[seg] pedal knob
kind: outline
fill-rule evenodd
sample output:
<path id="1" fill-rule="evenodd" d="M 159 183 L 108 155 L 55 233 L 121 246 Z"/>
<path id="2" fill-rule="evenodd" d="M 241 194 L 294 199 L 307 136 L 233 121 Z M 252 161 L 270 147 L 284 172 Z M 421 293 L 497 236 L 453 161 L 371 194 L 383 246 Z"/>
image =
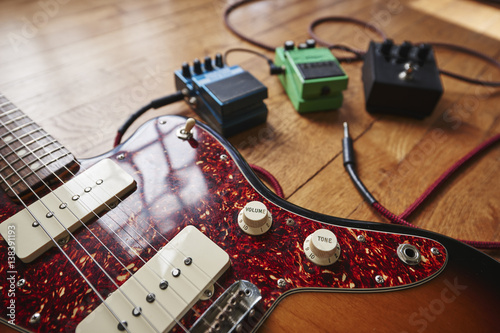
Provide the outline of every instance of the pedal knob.
<path id="1" fill-rule="evenodd" d="M 222 54 L 218 53 L 215 56 L 215 66 L 220 67 L 218 68 L 222 68 L 224 66 Z"/>
<path id="2" fill-rule="evenodd" d="M 205 56 L 204 63 L 204 67 L 206 71 L 212 71 L 214 69 L 212 65 L 212 61 L 211 57 L 207 56 L 206 58 Z"/>
<path id="3" fill-rule="evenodd" d="M 189 64 L 186 62 L 185 61 L 182 65 L 182 75 L 186 78 L 192 77 L 191 76 L 191 74 Z"/>
<path id="4" fill-rule="evenodd" d="M 329 230 L 325 229 L 319 229 L 313 233 L 308 236 L 304 242 L 304 251 L 306 256 L 309 260 L 317 265 L 322 266 L 327 266 L 332 264 L 336 262 L 340 256 L 341 251 L 340 246 L 334 233 Z"/>
<path id="5" fill-rule="evenodd" d="M 272 216 L 263 203 L 259 201 L 252 201 L 247 203 L 243 209 L 240 212 L 238 216 L 238 223 L 241 229 L 246 233 L 250 235 L 259 235 L 263 234 L 268 231 L 271 227 L 272 223 Z"/>
<path id="6" fill-rule="evenodd" d="M 288 51 L 293 50 L 294 50 L 295 46 L 295 43 L 293 41 L 289 40 L 284 43 L 284 49 Z"/>
<path id="7" fill-rule="evenodd" d="M 391 39 L 387 39 L 383 41 L 381 45 L 381 49 L 380 50 L 382 54 L 386 56 L 390 56 L 391 50 L 394 44 L 392 40 Z"/>
<path id="8" fill-rule="evenodd" d="M 193 70 L 195 74 L 202 74 L 202 70 L 201 63 L 199 59 L 195 59 L 193 63 Z"/>
<path id="9" fill-rule="evenodd" d="M 412 45 L 410 42 L 406 41 L 405 41 L 399 46 L 398 53 L 399 57 L 406 59 L 412 47 Z"/>
<path id="10" fill-rule="evenodd" d="M 316 46 L 316 40 L 312 39 L 308 39 L 307 41 L 306 39 L 306 44 L 308 48 L 315 48 Z"/>

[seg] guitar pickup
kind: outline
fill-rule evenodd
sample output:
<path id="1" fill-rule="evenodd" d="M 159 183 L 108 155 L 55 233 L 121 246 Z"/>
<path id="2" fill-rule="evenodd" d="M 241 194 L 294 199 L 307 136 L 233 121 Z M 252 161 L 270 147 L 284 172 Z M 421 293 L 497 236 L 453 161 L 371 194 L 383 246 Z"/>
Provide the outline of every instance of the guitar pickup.
<path id="1" fill-rule="evenodd" d="M 104 159 L 70 180 L 5 221 L 0 226 L 0 232 L 4 239 L 9 239 L 9 230 L 15 229 L 16 239 L 16 254 L 19 259 L 26 263 L 33 261 L 55 245 L 53 241 L 60 241 L 69 237 L 68 230 L 72 233 L 119 201 L 136 188 L 135 180 L 115 163 L 109 159 Z"/>
<path id="2" fill-rule="evenodd" d="M 193 226 L 187 226 L 171 240 L 131 277 L 105 300 L 105 304 L 101 304 L 77 326 L 76 333 L 91 332 L 117 332 L 126 330 L 131 333 L 162 332 L 168 332 L 192 307 L 201 297 L 206 289 L 213 284 L 230 266 L 229 255 L 221 248 L 201 232 Z"/>

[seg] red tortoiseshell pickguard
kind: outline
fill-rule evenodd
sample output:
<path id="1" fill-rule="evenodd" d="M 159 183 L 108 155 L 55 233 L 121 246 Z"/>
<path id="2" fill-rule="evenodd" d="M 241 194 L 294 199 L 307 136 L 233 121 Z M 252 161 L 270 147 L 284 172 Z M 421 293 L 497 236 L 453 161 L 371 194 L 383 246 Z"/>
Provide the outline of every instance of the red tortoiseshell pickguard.
<path id="1" fill-rule="evenodd" d="M 436 241 L 407 234 L 396 234 L 322 223 L 293 213 L 263 196 L 247 179 L 237 163 L 238 157 L 232 150 L 200 126 L 194 128 L 194 140 L 184 141 L 177 138 L 176 131 L 186 120 L 180 117 L 162 117 L 146 124 L 129 140 L 116 150 L 94 159 L 82 161 L 82 170 L 104 158 L 111 158 L 137 180 L 137 190 L 101 218 L 88 224 L 89 229 L 81 228 L 74 235 L 86 250 L 84 251 L 73 238 L 62 248 L 104 298 L 117 288 L 95 263 L 96 261 L 119 286 L 130 276 L 118 260 L 134 273 L 186 225 L 194 225 L 229 254 L 232 266 L 217 282 L 214 296 L 211 300 L 198 302 L 182 321 L 188 326 L 230 285 L 237 280 L 248 280 L 260 289 L 263 299 L 263 307 L 266 311 L 282 293 L 299 288 L 337 288 L 357 290 L 395 288 L 421 283 L 439 273 L 446 263 L 446 249 Z M 33 332 L 73 332 L 77 324 L 101 303 L 100 299 L 89 287 L 73 266 L 56 247 L 30 264 L 24 264 L 17 259 L 14 270 L 7 266 L 7 243 L 0 238 L 0 291 L 2 295 L 2 308 L 6 309 L 11 298 L 16 301 L 15 324 Z M 341 247 L 341 258 L 332 266 L 318 267 L 306 259 L 302 247 L 306 237 L 319 228 L 328 228 L 336 234 Z M 261 200 L 273 215 L 273 226 L 269 232 L 257 237 L 247 235 L 241 231 L 237 223 L 237 215 L 248 201 Z M 397 245 L 404 243 L 414 244 L 422 254 L 422 262 L 414 266 L 405 265 L 396 254 Z M 23 208 L 1 193 L 0 221 L 4 221 Z M 25 285 L 14 290 L 15 297 L 7 297 L 9 289 L 7 278 L 12 270 L 16 271 L 15 280 L 26 279 Z M 29 324 L 30 317 L 37 312 L 42 316 L 39 324 Z M 375 281 L 375 275 L 381 275 L 385 281 L 380 284 Z M 285 279 L 286 285 L 280 288 L 277 283 L 278 279 Z M 4 309 L 0 316 L 4 321 L 8 321 L 7 313 Z M 439 249 L 440 255 L 431 254 L 432 247 Z M 357 241 L 357 235 L 363 235 L 366 242 Z M 104 245 L 113 252 L 113 256 L 105 249 Z M 119 154 L 124 154 L 124 159 L 118 159 Z M 286 223 L 291 218 L 295 223 Z"/>

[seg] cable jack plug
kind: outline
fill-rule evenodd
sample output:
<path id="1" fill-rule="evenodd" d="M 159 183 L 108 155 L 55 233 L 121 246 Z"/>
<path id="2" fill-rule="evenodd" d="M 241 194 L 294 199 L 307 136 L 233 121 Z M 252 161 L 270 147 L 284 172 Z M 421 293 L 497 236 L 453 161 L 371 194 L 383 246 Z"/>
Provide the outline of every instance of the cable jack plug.
<path id="1" fill-rule="evenodd" d="M 354 154 L 353 143 L 352 139 L 349 134 L 349 130 L 347 122 L 343 123 L 344 132 L 344 136 L 342 140 L 343 156 L 343 162 L 345 167 L 347 164 L 351 164 L 354 166 L 355 162 L 355 158 Z"/>
<path id="2" fill-rule="evenodd" d="M 285 67 L 283 66 L 278 66 L 273 63 L 274 62 L 269 62 L 270 70 L 270 75 L 277 75 L 285 73 Z"/>
<path id="3" fill-rule="evenodd" d="M 347 122 L 343 122 L 344 131 L 344 135 L 342 140 L 343 156 L 343 161 L 344 167 L 351 179 L 354 185 L 365 200 L 371 205 L 377 202 L 376 200 L 367 189 L 359 178 L 355 169 L 355 160 L 352 137 L 350 137 L 349 130 Z"/>

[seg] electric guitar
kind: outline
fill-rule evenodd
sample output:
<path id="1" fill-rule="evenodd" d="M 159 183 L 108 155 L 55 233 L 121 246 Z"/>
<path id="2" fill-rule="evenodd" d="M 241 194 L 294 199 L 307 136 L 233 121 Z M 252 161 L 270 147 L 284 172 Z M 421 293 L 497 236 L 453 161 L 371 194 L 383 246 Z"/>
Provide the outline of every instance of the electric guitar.
<path id="1" fill-rule="evenodd" d="M 314 213 L 280 199 L 261 183 L 238 153 L 227 141 L 203 124 L 188 125 L 185 118 L 174 116 L 159 117 L 146 123 L 127 141 L 106 154 L 80 161 L 0 94 L 0 278 L 2 331 L 41 332 L 251 332 L 498 332 L 498 315 L 500 311 L 500 264 L 486 255 L 453 239 L 435 233 L 384 224 L 348 220 Z"/>

